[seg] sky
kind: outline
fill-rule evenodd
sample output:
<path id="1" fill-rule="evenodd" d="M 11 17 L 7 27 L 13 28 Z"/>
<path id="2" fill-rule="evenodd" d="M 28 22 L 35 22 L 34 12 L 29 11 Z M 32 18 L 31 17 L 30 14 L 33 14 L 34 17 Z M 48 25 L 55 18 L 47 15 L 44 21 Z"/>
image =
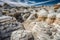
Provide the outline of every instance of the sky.
<path id="1" fill-rule="evenodd" d="M 52 5 L 57 3 L 60 3 L 60 0 L 26 0 L 26 1 L 29 1 L 30 3 L 39 3 L 39 2 L 43 2 L 43 3 L 40 4 L 37 4 L 37 5 Z M 24 2 L 24 0 L 20 0 L 21 2 Z M 45 2 L 45 1 L 49 1 L 49 2 Z M 45 2 L 45 3 L 44 2 Z"/>
<path id="2" fill-rule="evenodd" d="M 11 2 L 21 3 L 19 4 L 26 5 L 31 5 L 35 6 L 46 5 L 53 5 L 59 3 L 60 3 L 60 0 L 10 0 Z M 4 1 L 9 3 L 9 0 L 3 0 Z M 15 3 L 13 3 L 13 4 L 14 4 Z"/>

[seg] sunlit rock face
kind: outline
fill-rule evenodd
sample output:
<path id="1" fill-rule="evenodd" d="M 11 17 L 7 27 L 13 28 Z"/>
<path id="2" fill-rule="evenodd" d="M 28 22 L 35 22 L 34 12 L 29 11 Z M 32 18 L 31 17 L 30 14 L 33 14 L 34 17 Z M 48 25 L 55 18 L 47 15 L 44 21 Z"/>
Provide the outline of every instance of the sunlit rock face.
<path id="1" fill-rule="evenodd" d="M 17 30 L 13 32 L 12 31 L 11 40 L 34 40 L 33 36 L 31 32 L 32 31 L 24 30 Z"/>
<path id="2" fill-rule="evenodd" d="M 59 3 L 55 5 L 54 4 L 54 9 L 56 9 L 60 8 L 60 3 Z"/>
<path id="3" fill-rule="evenodd" d="M 23 24 L 25 28 L 25 29 L 30 30 L 32 30 L 30 29 L 34 27 L 33 26 L 37 18 L 35 14 L 33 14 L 28 17 L 28 18 Z"/>

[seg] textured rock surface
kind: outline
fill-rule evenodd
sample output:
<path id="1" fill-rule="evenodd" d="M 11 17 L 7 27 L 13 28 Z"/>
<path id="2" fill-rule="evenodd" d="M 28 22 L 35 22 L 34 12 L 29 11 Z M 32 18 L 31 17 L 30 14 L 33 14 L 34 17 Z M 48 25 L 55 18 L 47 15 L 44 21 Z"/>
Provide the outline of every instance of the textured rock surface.
<path id="1" fill-rule="evenodd" d="M 43 23 L 43 24 L 42 23 L 37 23 L 34 27 L 32 31 L 35 40 L 54 40 L 54 33 L 56 33 L 56 32 L 54 32 L 55 31 L 55 29 L 53 25 L 47 25 L 46 23 Z M 41 25 L 40 25 L 41 24 Z"/>
<path id="2" fill-rule="evenodd" d="M 33 40 L 34 39 L 31 32 L 26 30 L 17 30 L 13 32 L 11 36 L 11 40 Z"/>
<path id="3" fill-rule="evenodd" d="M 41 6 L 37 7 L 33 6 L 27 7 L 19 6 L 21 7 L 13 7 L 9 6 L 6 2 L 4 5 L 0 5 L 0 40 L 60 40 L 60 19 L 60 14 L 59 16 L 60 12 L 59 14 L 60 10 L 60 5 L 58 6 L 56 5 L 55 9 L 54 6 Z M 50 15 L 50 12 L 52 14 L 56 13 L 56 16 L 58 13 L 59 17 L 58 15 L 56 19 L 59 19 L 57 22 L 59 22 L 58 24 L 59 24 L 59 25 L 48 25 L 47 23 L 44 22 L 42 24 L 41 21 L 45 21 L 46 18 L 49 18 L 51 17 L 51 21 L 47 21 L 50 22 L 55 20 L 55 17 L 52 17 L 52 15 Z M 4 16 L 1 15 L 6 15 Z M 49 17 L 48 15 L 49 14 Z M 15 17 L 15 18 L 14 19 L 14 17 Z M 44 17 L 44 18 L 43 19 L 43 17 Z M 54 19 L 53 20 L 53 18 L 54 18 Z M 48 20 L 49 20 L 50 19 L 48 19 Z M 17 20 L 17 21 L 16 22 L 16 20 Z"/>
<path id="4" fill-rule="evenodd" d="M 51 30 L 54 32 L 54 40 L 60 40 L 60 25 L 56 24 L 54 24 L 55 28 L 54 26 L 55 30 L 56 31 Z"/>
<path id="5" fill-rule="evenodd" d="M 22 24 L 12 19 L 6 18 L 7 19 L 3 21 L 3 19 L 0 19 L 1 20 L 2 20 L 0 23 L 0 32 L 1 40 L 11 40 L 9 39 L 10 37 L 12 32 L 16 30 L 20 30 L 18 29 L 23 30 L 24 30 L 24 28 Z M 6 20 L 10 19 L 9 20 L 9 21 Z"/>

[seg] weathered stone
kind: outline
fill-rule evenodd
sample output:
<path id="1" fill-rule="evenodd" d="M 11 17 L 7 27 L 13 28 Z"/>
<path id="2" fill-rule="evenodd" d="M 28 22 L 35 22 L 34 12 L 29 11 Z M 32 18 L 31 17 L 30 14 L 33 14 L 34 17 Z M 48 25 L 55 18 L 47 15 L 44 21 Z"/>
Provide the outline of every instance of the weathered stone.
<path id="1" fill-rule="evenodd" d="M 2 40 L 7 40 L 8 38 L 10 38 L 12 32 L 16 30 L 25 30 L 23 25 L 15 20 L 14 20 L 14 18 L 12 19 L 12 18 L 9 18 L 9 16 L 6 16 L 2 18 L 1 16 L 0 19 L 1 21 L 0 21 L 0 35 L 1 35 Z M 5 18 L 6 20 L 4 20 Z M 8 19 L 9 19 L 9 20 Z M 8 21 L 7 20 L 8 20 Z"/>
<path id="2" fill-rule="evenodd" d="M 32 40 L 33 38 L 32 33 L 30 31 L 24 30 L 16 30 L 18 31 L 14 31 L 11 36 L 11 40 L 28 40 L 28 39 Z"/>

